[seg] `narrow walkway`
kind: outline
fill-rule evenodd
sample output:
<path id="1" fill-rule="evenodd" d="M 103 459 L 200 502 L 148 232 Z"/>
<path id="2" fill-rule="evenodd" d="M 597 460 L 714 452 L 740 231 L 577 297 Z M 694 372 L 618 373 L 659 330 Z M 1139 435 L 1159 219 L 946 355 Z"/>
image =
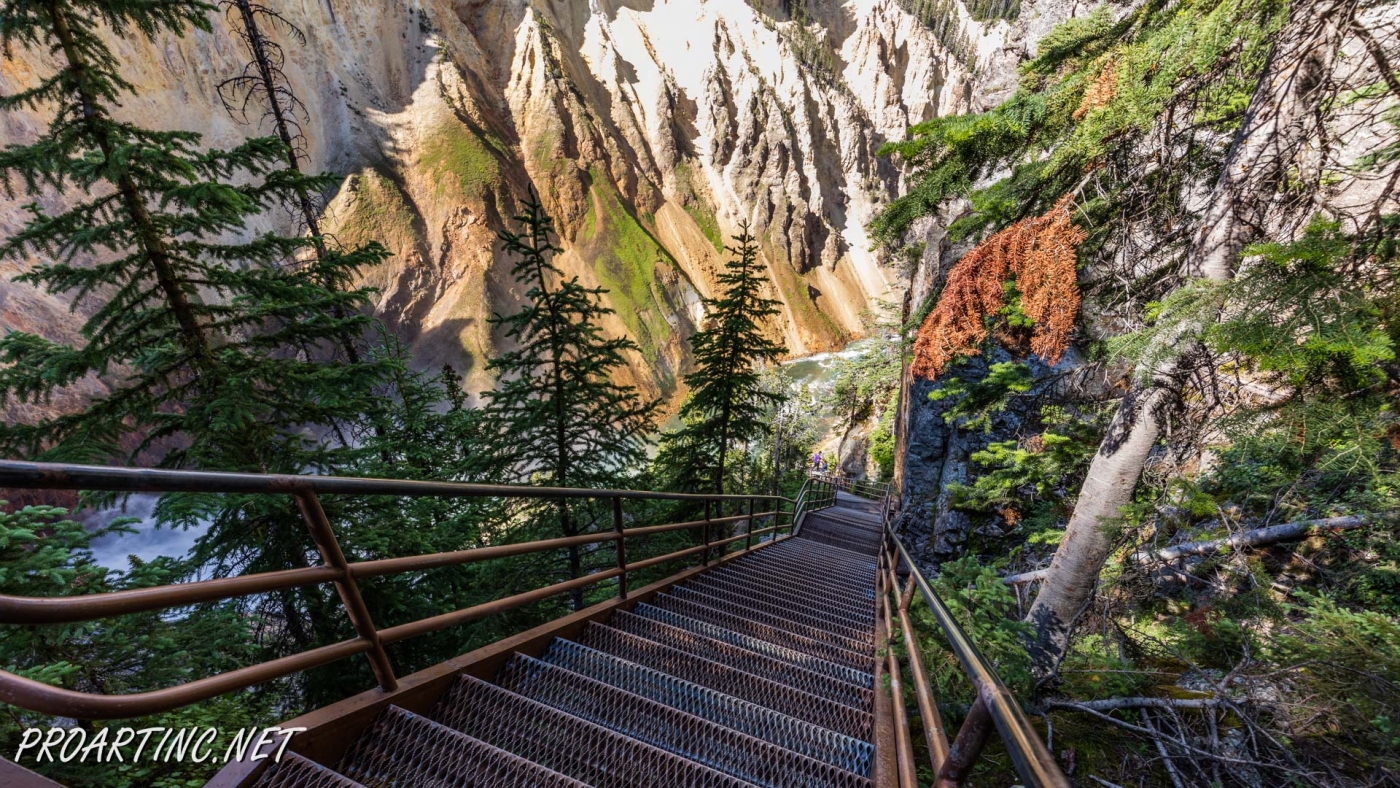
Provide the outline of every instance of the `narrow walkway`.
<path id="1" fill-rule="evenodd" d="M 871 785 L 875 638 L 875 581 L 880 522 L 875 504 L 839 492 L 836 506 L 808 515 L 800 534 L 704 572 L 628 610 L 616 610 L 606 624 L 590 623 L 575 640 L 556 639 L 539 659 L 517 652 L 490 682 L 462 674 L 425 716 L 390 706 L 330 770 L 291 754 L 265 772 L 255 785 L 272 787 L 509 786 L 862 786 Z"/>

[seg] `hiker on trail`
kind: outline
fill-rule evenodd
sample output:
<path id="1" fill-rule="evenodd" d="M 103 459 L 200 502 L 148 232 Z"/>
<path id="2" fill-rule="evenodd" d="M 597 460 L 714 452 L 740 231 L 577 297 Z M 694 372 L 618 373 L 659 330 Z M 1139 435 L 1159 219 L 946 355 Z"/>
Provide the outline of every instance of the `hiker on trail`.
<path id="1" fill-rule="evenodd" d="M 814 453 L 812 460 L 814 472 L 823 470 L 823 459 L 820 451 Z"/>

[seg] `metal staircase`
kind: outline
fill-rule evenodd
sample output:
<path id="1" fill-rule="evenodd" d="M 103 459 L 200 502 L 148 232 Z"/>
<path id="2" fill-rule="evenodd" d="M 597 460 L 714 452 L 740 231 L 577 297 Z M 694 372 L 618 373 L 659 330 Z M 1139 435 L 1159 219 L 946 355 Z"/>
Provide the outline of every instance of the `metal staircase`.
<path id="1" fill-rule="evenodd" d="M 871 786 L 876 576 L 881 520 L 863 504 L 838 505 L 809 515 L 797 536 L 699 575 L 628 610 L 615 610 L 606 623 L 589 622 L 577 638 L 556 638 L 539 658 L 515 652 L 489 682 L 463 674 L 425 715 L 389 705 L 328 772 L 297 757 L 266 769 L 254 786 L 563 786 Z"/>
<path id="2" fill-rule="evenodd" d="M 164 492 L 173 490 L 294 496 L 324 562 L 319 566 L 80 597 L 34 598 L 0 596 L 0 624 L 27 625 L 82 621 L 306 585 L 333 583 L 358 637 L 173 687 L 128 695 L 93 695 L 52 687 L 0 670 L 0 701 L 46 714 L 78 720 L 125 719 L 156 713 L 360 654 L 369 659 L 379 687 L 291 720 L 283 726 L 301 729 L 280 760 L 251 758 L 230 762 L 209 785 L 230 788 L 296 788 L 456 786 L 865 786 L 918 788 L 917 759 L 926 758 L 939 788 L 964 784 L 995 728 L 1024 786 L 1069 786 L 1015 700 L 904 551 L 891 526 L 888 488 L 815 476 L 795 498 L 542 488 L 368 479 L 156 471 L 0 461 L 0 487 Z M 342 553 L 320 495 L 438 496 L 593 500 L 611 507 L 613 527 L 571 537 L 414 556 L 357 560 Z M 584 546 L 610 545 L 616 566 L 440 615 L 386 627 L 371 620 L 358 586 L 377 577 Z M 614 598 L 411 675 L 397 676 L 384 646 L 587 587 L 615 587 Z M 917 589 L 978 693 L 952 744 L 945 733 L 908 612 Z M 684 501 L 704 518 L 657 525 L 629 522 L 623 505 L 638 500 Z M 629 545 L 650 534 L 691 531 L 694 544 L 664 555 L 628 556 Z M 679 561 L 699 563 L 641 588 L 628 587 L 641 569 Z M 53 786 L 39 776 L 0 758 L 0 785 Z M 902 678 L 909 675 L 927 747 L 916 753 Z"/>

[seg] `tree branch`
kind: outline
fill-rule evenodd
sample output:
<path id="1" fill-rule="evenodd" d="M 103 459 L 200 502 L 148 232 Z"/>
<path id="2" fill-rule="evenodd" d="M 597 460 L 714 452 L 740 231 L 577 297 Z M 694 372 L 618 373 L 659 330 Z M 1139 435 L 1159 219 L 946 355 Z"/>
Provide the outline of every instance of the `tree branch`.
<path id="1" fill-rule="evenodd" d="M 1166 563 L 1193 555 L 1211 555 L 1228 548 L 1236 550 L 1270 545 L 1281 542 L 1300 540 L 1312 536 L 1332 532 L 1355 529 L 1369 524 L 1394 520 L 1397 516 L 1354 515 L 1301 521 L 1245 531 L 1223 538 L 1188 542 L 1157 550 L 1138 550 L 1129 559 L 1139 564 Z M 1049 568 L 1005 576 L 1002 581 L 1008 585 L 1028 584 L 1043 580 L 1049 573 Z"/>

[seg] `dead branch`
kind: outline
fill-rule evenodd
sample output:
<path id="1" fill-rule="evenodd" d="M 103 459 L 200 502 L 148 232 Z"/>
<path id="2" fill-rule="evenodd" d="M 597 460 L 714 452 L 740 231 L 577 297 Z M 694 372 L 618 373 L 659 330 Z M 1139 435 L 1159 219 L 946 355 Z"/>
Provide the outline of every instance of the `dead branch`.
<path id="1" fill-rule="evenodd" d="M 1357 528 L 1370 524 L 1394 520 L 1395 516 L 1353 515 L 1300 521 L 1244 531 L 1225 538 L 1187 542 L 1158 550 L 1138 550 L 1129 559 L 1140 564 L 1166 563 L 1194 555 L 1212 555 L 1228 548 L 1236 550 L 1272 545 L 1277 543 L 1300 540 L 1311 536 Z M 1042 581 L 1049 573 L 1049 568 L 1006 576 L 1002 581 L 1010 586 Z"/>
<path id="2" fill-rule="evenodd" d="M 1148 697 L 1121 697 L 1089 701 L 1046 700 L 1043 705 L 1050 708 L 1063 708 L 1084 711 L 1091 710 L 1099 712 L 1126 709 L 1198 709 L 1213 708 L 1225 705 L 1224 701 L 1214 698 L 1201 698 L 1183 699 Z"/>

